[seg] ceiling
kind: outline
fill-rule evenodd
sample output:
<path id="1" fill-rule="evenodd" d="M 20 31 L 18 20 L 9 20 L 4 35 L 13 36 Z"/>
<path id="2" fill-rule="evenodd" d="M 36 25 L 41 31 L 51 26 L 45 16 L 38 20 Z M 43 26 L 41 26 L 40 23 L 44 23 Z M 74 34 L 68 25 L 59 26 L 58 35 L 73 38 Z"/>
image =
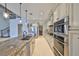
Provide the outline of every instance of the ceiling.
<path id="1" fill-rule="evenodd" d="M 30 20 L 34 22 L 35 21 L 44 20 L 43 21 L 47 19 L 50 11 L 52 10 L 52 12 L 55 8 L 57 4 L 53 3 L 23 3 L 22 5 L 21 14 L 24 19 L 26 17 L 26 13 L 25 10 L 28 10 L 27 14 L 27 18 Z M 20 4 L 18 3 L 7 3 L 7 8 L 13 12 L 18 15 L 20 15 Z M 3 6 L 6 4 L 2 3 Z M 31 16 L 31 14 L 32 14 L 32 15 Z M 33 21 L 33 20 L 34 20 L 34 21 Z"/>

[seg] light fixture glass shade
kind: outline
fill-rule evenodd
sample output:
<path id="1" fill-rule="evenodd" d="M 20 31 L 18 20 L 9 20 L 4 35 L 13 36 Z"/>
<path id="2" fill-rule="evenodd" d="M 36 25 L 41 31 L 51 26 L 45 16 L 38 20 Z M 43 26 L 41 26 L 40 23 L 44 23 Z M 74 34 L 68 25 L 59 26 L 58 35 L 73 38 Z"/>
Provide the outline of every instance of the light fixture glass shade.
<path id="1" fill-rule="evenodd" d="M 5 12 L 4 11 L 3 16 L 6 18 L 10 17 L 9 16 L 9 14 Z"/>

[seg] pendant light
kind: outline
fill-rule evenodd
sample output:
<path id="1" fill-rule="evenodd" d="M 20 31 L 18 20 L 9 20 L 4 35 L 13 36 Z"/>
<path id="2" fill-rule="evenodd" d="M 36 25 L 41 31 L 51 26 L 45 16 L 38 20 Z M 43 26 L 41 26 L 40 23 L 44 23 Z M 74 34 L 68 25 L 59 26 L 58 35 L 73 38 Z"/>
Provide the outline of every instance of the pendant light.
<path id="1" fill-rule="evenodd" d="M 22 23 L 21 14 L 21 7 L 22 3 L 18 3 L 20 4 L 20 23 Z"/>
<path id="2" fill-rule="evenodd" d="M 26 14 L 26 23 L 27 21 L 27 14 L 28 10 L 25 10 Z"/>
<path id="3" fill-rule="evenodd" d="M 5 6 L 3 15 L 6 19 L 7 17 L 8 19 L 9 15 L 7 11 L 7 4 L 5 2 Z"/>

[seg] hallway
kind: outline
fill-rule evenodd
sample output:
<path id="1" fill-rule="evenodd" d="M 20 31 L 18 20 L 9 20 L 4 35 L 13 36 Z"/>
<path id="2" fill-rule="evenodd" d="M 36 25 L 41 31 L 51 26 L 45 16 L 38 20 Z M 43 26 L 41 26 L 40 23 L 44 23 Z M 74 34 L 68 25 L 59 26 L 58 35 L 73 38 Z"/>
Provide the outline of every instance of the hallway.
<path id="1" fill-rule="evenodd" d="M 35 46 L 34 51 L 32 55 L 35 56 L 54 56 L 54 55 L 49 46 L 47 42 L 43 36 L 39 36 L 36 40 L 35 38 Z"/>

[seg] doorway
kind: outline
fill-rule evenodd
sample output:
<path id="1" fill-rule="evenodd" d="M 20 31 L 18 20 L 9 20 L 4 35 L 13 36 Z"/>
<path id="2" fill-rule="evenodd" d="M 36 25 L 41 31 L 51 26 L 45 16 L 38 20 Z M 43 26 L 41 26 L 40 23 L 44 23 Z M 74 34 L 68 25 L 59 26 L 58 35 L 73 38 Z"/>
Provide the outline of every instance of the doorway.
<path id="1" fill-rule="evenodd" d="M 21 36 L 22 36 L 22 24 L 18 24 L 18 37 Z"/>
<path id="2" fill-rule="evenodd" d="M 41 25 L 39 25 L 39 35 L 43 35 L 43 26 Z"/>

